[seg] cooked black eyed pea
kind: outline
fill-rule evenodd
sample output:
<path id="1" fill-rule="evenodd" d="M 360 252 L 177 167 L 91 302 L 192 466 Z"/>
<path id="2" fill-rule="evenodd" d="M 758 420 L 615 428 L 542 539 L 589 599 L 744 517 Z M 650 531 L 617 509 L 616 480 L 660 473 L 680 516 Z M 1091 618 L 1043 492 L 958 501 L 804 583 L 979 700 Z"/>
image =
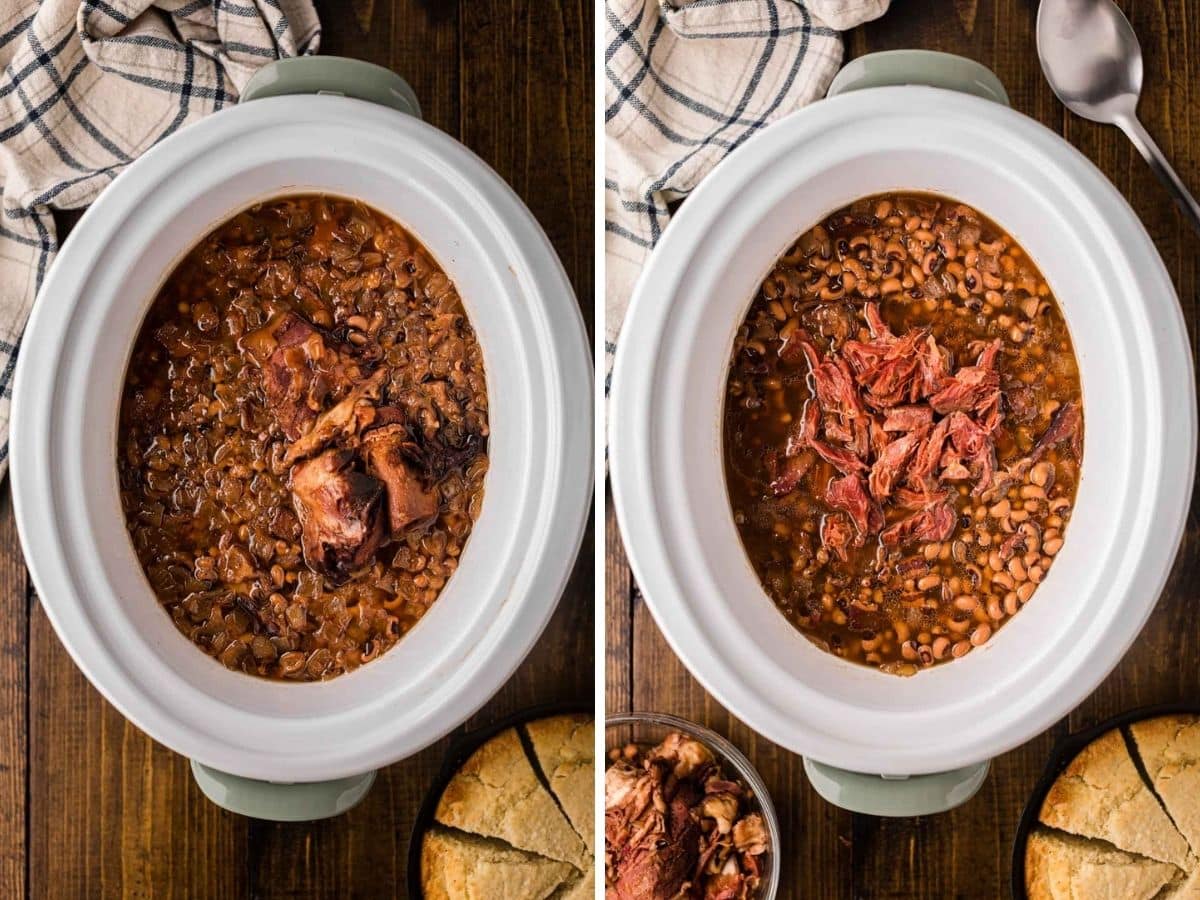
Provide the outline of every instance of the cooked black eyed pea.
<path id="1" fill-rule="evenodd" d="M 1008 571 L 1017 582 L 1022 582 L 1028 580 L 1028 573 L 1022 559 L 1018 557 L 1014 557 L 1008 564 Z"/>
<path id="2" fill-rule="evenodd" d="M 222 664 L 231 669 L 237 669 L 241 667 L 241 663 L 247 652 L 247 648 L 245 644 L 239 641 L 230 641 L 219 654 L 219 658 Z"/>
<path id="3" fill-rule="evenodd" d="M 1041 461 L 1032 467 L 1030 474 L 1030 481 L 1035 485 L 1045 490 L 1053 483 L 1054 475 L 1054 468 L 1052 464 L 1045 461 Z"/>

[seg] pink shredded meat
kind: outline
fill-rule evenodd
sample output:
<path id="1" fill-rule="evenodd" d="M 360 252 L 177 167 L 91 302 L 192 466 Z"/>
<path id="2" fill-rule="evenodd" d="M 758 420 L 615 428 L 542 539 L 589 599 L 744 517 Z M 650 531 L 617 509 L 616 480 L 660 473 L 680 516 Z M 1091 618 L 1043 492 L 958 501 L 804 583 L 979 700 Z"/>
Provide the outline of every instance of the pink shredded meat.
<path id="1" fill-rule="evenodd" d="M 845 422 L 865 414 L 855 381 L 845 360 L 840 357 L 834 357 L 812 368 L 811 374 L 818 401 L 826 413 L 834 413 Z"/>
<path id="2" fill-rule="evenodd" d="M 957 411 L 980 411 L 999 401 L 1000 391 L 1000 382 L 995 363 L 1001 342 L 997 340 L 984 351 L 976 365 L 958 370 L 945 387 L 930 397 L 930 405 L 936 413 L 945 414 Z"/>
<path id="3" fill-rule="evenodd" d="M 840 448 L 819 439 L 814 438 L 809 440 L 809 444 L 820 457 L 840 471 L 846 474 L 866 471 L 868 467 L 864 462 L 849 449 Z"/>
<path id="4" fill-rule="evenodd" d="M 933 417 L 933 410 L 927 406 L 910 405 L 893 408 L 887 411 L 882 426 L 884 431 L 899 432 L 911 432 L 932 425 Z"/>
<path id="5" fill-rule="evenodd" d="M 609 752 L 613 763 L 605 772 L 605 895 L 610 900 L 749 900 L 756 895 L 762 879 L 758 858 L 772 850 L 761 814 L 748 810 L 751 796 L 741 783 L 724 779 L 719 760 L 702 744 L 675 731 L 653 749 L 631 745 Z"/>
<path id="6" fill-rule="evenodd" d="M 850 522 L 844 514 L 839 512 L 827 515 L 823 517 L 820 528 L 820 535 L 823 547 L 830 553 L 836 556 L 843 561 L 848 560 L 848 549 L 853 539 Z"/>
<path id="7" fill-rule="evenodd" d="M 862 478 L 854 474 L 849 474 L 830 482 L 825 494 L 825 502 L 831 508 L 845 512 L 850 518 L 858 532 L 860 537 L 877 532 L 883 525 L 883 513 L 864 490 Z"/>
<path id="8" fill-rule="evenodd" d="M 1069 441 L 1076 456 L 1080 455 L 1080 427 L 1083 418 L 1078 404 L 1068 402 L 1056 411 L 1046 431 L 1038 441 L 1030 456 L 1036 461 L 1051 447 L 1064 441 Z"/>
<path id="9" fill-rule="evenodd" d="M 909 482 L 915 485 L 922 485 L 932 480 L 941 460 L 943 447 L 949 431 L 949 425 L 948 420 L 942 418 L 935 426 L 922 444 L 909 468 L 908 477 Z"/>
<path id="10" fill-rule="evenodd" d="M 805 453 L 795 456 L 785 456 L 783 460 L 777 463 L 778 473 L 771 482 L 770 487 L 775 496 L 785 496 L 790 493 L 796 488 L 815 462 L 815 456 L 810 453 Z"/>
<path id="11" fill-rule="evenodd" d="M 948 502 L 940 501 L 901 520 L 883 531 L 880 538 L 885 547 L 894 548 L 914 541 L 925 542 L 947 540 L 954 531 L 956 520 L 955 512 Z"/>
<path id="12" fill-rule="evenodd" d="M 780 351 L 807 360 L 813 393 L 788 438 L 784 461 L 778 463 L 771 488 L 776 497 L 792 493 L 820 458 L 840 474 L 825 491 L 825 505 L 834 513 L 826 517 L 819 531 L 822 544 L 829 553 L 845 560 L 850 545 L 862 546 L 864 537 L 884 529 L 883 504 L 897 494 L 896 506 L 916 512 L 882 531 L 884 546 L 895 546 L 913 540 L 939 540 L 953 532 L 954 514 L 937 482 L 974 482 L 973 494 L 982 494 L 996 483 L 995 437 L 1002 418 L 1002 397 L 998 367 L 999 339 L 983 345 L 975 364 L 952 371 L 951 356 L 926 329 L 914 328 L 896 336 L 883 320 L 877 304 L 869 302 L 862 307 L 868 339 L 847 340 L 822 356 L 808 336 L 797 328 Z M 1038 446 L 1044 447 L 1069 438 L 1077 429 L 1078 415 L 1065 407 Z"/>
<path id="13" fill-rule="evenodd" d="M 877 458 L 870 471 L 869 482 L 871 493 L 876 500 L 883 501 L 891 494 L 894 485 L 898 480 L 910 458 L 926 438 L 927 432 L 923 430 L 906 433 L 890 443 Z"/>
<path id="14" fill-rule="evenodd" d="M 815 437 L 821 428 L 821 411 L 819 405 L 811 400 L 806 403 L 799 419 L 789 435 L 784 454 L 789 457 L 794 456 L 809 448 L 811 439 Z"/>

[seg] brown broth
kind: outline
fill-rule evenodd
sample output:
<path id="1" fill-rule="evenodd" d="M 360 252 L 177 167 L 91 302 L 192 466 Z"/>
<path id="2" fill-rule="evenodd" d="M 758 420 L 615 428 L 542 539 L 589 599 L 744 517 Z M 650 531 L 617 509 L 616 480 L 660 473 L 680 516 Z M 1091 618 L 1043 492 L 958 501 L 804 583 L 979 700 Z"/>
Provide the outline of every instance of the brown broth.
<path id="1" fill-rule="evenodd" d="M 141 326 L 126 376 L 117 457 L 122 500 L 133 545 L 151 586 L 179 631 L 230 669 L 273 678 L 316 680 L 340 675 L 382 655 L 427 612 L 454 571 L 481 504 L 487 461 L 487 400 L 482 354 L 453 284 L 421 244 L 401 226 L 359 202 L 315 195 L 274 199 L 241 212 L 209 233 L 169 275 Z M 304 523 L 343 513 L 343 506 L 313 507 L 302 502 L 297 476 L 303 467 L 325 461 L 332 467 L 310 479 L 316 493 L 344 483 L 345 521 L 363 526 L 354 547 L 332 546 L 344 536 L 334 528 L 310 532 Z M 377 466 L 371 450 L 383 436 L 398 440 L 391 470 L 407 474 L 415 512 L 402 525 L 388 504 L 402 493 Z M 355 413 L 318 442 L 314 437 L 344 400 Z"/>
<path id="2" fill-rule="evenodd" d="M 981 645 L 1030 599 L 1058 552 L 1075 497 L 1082 451 L 1082 396 L 1077 364 L 1063 313 L 1036 265 L 1000 226 L 955 200 L 927 195 L 872 196 L 836 212 L 799 238 L 766 278 L 735 338 L 724 413 L 725 474 L 734 517 L 745 550 L 768 595 L 792 623 L 818 645 L 840 656 L 901 674 L 961 656 Z M 854 384 L 859 400 L 832 407 L 817 400 L 813 363 L 842 366 Z M 913 407 L 912 421 L 930 417 L 923 429 L 883 431 L 884 419 L 897 406 Z M 912 432 L 915 450 L 899 468 L 879 461 L 889 445 Z M 884 366 L 908 372 L 908 359 L 919 368 L 898 393 L 889 392 Z M 942 446 L 933 475 L 912 476 L 923 448 Z M 985 387 L 973 394 L 957 388 L 976 378 L 997 378 L 998 403 Z M 838 479 L 856 500 L 830 506 L 830 485 Z M 866 314 L 873 303 L 891 334 L 873 335 Z M 942 413 L 961 396 L 982 398 L 973 406 Z M 862 529 L 849 509 L 862 510 L 860 488 L 868 496 Z M 839 385 L 837 373 L 822 369 L 822 385 Z M 992 449 L 962 455 L 956 448 L 986 445 Z M 898 361 L 887 360 L 879 348 L 893 348 Z M 796 349 L 804 338 L 815 361 Z M 994 344 L 994 363 L 980 358 Z M 898 472 L 890 492 L 885 474 Z"/>

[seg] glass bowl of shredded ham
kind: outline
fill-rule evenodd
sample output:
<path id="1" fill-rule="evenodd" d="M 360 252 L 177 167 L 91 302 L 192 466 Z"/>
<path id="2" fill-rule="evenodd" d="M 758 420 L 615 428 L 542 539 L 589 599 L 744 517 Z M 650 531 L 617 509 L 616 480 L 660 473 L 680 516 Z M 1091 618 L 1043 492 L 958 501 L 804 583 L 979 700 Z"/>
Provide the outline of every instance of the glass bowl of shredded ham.
<path id="1" fill-rule="evenodd" d="M 611 900 L 660 897 L 682 900 L 770 900 L 776 896 L 778 881 L 779 824 L 764 782 L 743 754 L 729 740 L 702 726 L 666 714 L 630 713 L 608 716 L 606 724 L 605 817 L 605 860 L 606 896 Z"/>

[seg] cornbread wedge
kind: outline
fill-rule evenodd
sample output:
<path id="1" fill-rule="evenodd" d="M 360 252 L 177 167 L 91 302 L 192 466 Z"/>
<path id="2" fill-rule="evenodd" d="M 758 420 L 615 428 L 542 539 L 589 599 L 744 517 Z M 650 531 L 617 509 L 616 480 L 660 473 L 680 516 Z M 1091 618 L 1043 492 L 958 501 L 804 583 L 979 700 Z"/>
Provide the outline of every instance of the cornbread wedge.
<path id="1" fill-rule="evenodd" d="M 587 873 L 571 884 L 564 886 L 553 896 L 552 900 L 593 900 L 595 892 L 594 870 L 589 869 Z"/>
<path id="2" fill-rule="evenodd" d="M 1200 868 L 1195 868 L 1188 876 L 1179 875 L 1174 883 L 1166 889 L 1158 900 L 1200 900 Z"/>
<path id="3" fill-rule="evenodd" d="M 1122 850 L 1175 866 L 1184 872 L 1192 868 L 1188 844 L 1140 777 L 1119 730 L 1112 730 L 1086 747 L 1068 766 L 1050 788 L 1038 817 L 1043 824 L 1082 836 L 1106 841 Z"/>
<path id="4" fill-rule="evenodd" d="M 453 832 L 430 830 L 424 836 L 421 861 L 421 881 L 424 900 L 543 900 L 552 896 L 576 873 L 572 867 L 564 863 L 535 856 L 472 836 Z"/>
<path id="5" fill-rule="evenodd" d="M 570 864 L 583 871 L 591 865 L 588 852 L 550 794 L 541 784 L 514 728 L 508 728 L 476 750 L 451 780 L 440 798 L 434 817 L 437 822 L 467 832 L 500 840 L 518 849 Z"/>
<path id="6" fill-rule="evenodd" d="M 1152 900 L 1180 874 L 1172 865 L 1132 855 L 1097 842 L 1058 832 L 1033 831 L 1028 838 L 1025 867 L 1026 892 L 1030 900 Z"/>
<path id="7" fill-rule="evenodd" d="M 563 715 L 535 721 L 525 726 L 536 757 L 554 795 L 590 854 L 594 848 L 594 808 L 595 786 L 594 731 L 592 719 L 582 716 Z"/>
<path id="8" fill-rule="evenodd" d="M 1188 842 L 1194 855 L 1200 856 L 1200 716 L 1166 716 L 1135 723 L 1129 727 L 1137 749 L 1150 780 L 1178 829 Z"/>

